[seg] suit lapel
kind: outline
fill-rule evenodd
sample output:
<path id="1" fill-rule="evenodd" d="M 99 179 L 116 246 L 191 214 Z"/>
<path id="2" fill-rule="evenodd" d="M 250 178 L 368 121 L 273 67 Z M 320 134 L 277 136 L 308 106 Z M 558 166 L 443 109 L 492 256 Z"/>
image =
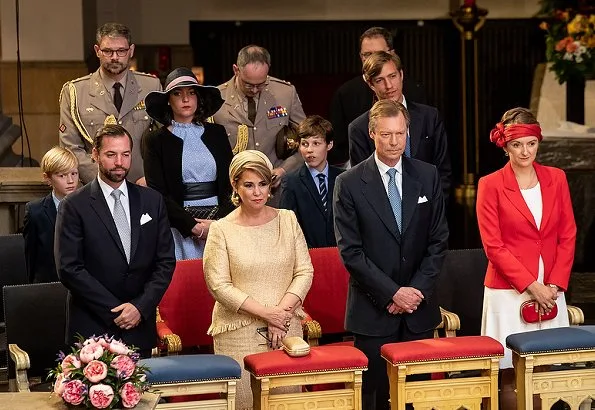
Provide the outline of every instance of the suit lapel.
<path id="1" fill-rule="evenodd" d="M 513 205 L 531 224 L 536 230 L 537 228 L 535 220 L 526 203 L 521 193 L 513 171 L 509 161 L 502 170 L 504 188 L 505 186 L 504 193 Z"/>
<path id="2" fill-rule="evenodd" d="M 136 252 L 140 235 L 141 202 L 140 193 L 138 188 L 133 184 L 126 181 L 129 195 L 129 199 L 131 232 L 131 244 L 130 261 L 132 262 Z"/>
<path id="3" fill-rule="evenodd" d="M 402 233 L 405 233 L 418 204 L 418 199 L 421 192 L 421 183 L 417 181 L 417 176 L 410 162 L 406 157 L 402 157 L 403 165 L 402 188 Z"/>
<path id="4" fill-rule="evenodd" d="M 408 109 L 410 116 L 409 136 L 410 140 L 410 149 L 411 157 L 415 158 L 415 156 L 419 147 L 422 136 L 423 124 L 423 114 L 419 108 L 415 103 L 407 101 Z"/>
<path id="5" fill-rule="evenodd" d="M 56 219 L 57 213 L 56 207 L 51 193 L 45 197 L 43 201 L 43 203 L 44 211 L 48 219 L 51 224 L 51 226 L 55 226 Z"/>
<path id="6" fill-rule="evenodd" d="M 99 69 L 90 77 L 89 96 L 89 100 L 91 105 L 105 113 L 107 115 L 114 115 L 117 119 L 119 115 L 114 105 L 110 94 L 109 99 L 105 94 L 110 92 L 108 91 L 103 83 L 99 74 Z"/>
<path id="7" fill-rule="evenodd" d="M 259 123 L 264 120 L 264 124 L 257 124 L 260 126 L 264 126 L 266 125 L 268 109 L 272 107 L 270 106 L 276 101 L 273 95 L 267 87 L 260 92 L 257 109 L 256 118 L 255 122 Z"/>
<path id="8" fill-rule="evenodd" d="M 225 102 L 223 106 L 227 112 L 230 117 L 234 118 L 234 120 L 241 124 L 247 124 L 248 122 L 247 114 L 244 110 L 242 106 L 242 94 L 236 89 L 235 84 L 235 76 L 230 80 L 228 81 L 228 85 L 225 89 L 223 98 Z"/>
<path id="9" fill-rule="evenodd" d="M 110 234 L 112 238 L 118 247 L 123 257 L 126 258 L 126 256 L 114 220 L 96 177 L 91 183 L 90 203 L 91 207 L 96 213 Z"/>
<path id="10" fill-rule="evenodd" d="M 140 86 L 137 82 L 135 77 L 133 73 L 129 71 L 127 74 L 127 80 L 123 97 L 123 100 L 119 115 L 119 118 L 121 118 L 131 111 L 137 104 L 138 99 L 138 95 L 141 91 Z"/>
<path id="11" fill-rule="evenodd" d="M 364 166 L 361 178 L 364 183 L 362 187 L 363 195 L 370 205 L 374 212 L 378 215 L 380 219 L 397 241 L 401 242 L 401 237 L 398 228 L 387 194 L 373 155 L 364 161 Z"/>
<path id="12" fill-rule="evenodd" d="M 305 164 L 299 169 L 299 175 L 301 183 L 305 186 L 306 189 L 313 198 L 319 211 L 324 215 L 325 214 L 319 192 L 316 186 L 308 168 Z"/>
<path id="13" fill-rule="evenodd" d="M 554 206 L 555 196 L 556 192 L 552 188 L 553 183 L 550 175 L 546 168 L 543 167 L 537 163 L 533 163 L 540 184 L 540 188 L 542 197 L 542 219 L 540 225 L 541 230 L 547 223 L 552 212 Z"/>

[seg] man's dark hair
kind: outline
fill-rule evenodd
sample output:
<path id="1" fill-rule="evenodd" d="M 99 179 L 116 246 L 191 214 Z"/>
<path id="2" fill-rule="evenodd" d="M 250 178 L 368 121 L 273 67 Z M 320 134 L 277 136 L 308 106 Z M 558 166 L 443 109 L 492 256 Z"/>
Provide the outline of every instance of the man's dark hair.
<path id="1" fill-rule="evenodd" d="M 130 144 L 130 148 L 132 151 L 133 144 L 133 140 L 129 132 L 125 128 L 120 125 L 114 124 L 105 125 L 98 129 L 95 136 L 93 148 L 95 148 L 98 153 L 101 149 L 104 136 L 105 137 L 120 137 L 127 136 L 129 140 Z"/>
<path id="2" fill-rule="evenodd" d="M 382 27 L 371 27 L 364 32 L 360 37 L 359 42 L 359 49 L 360 51 L 364 39 L 368 38 L 379 37 L 383 37 L 385 40 L 390 51 L 393 49 L 393 37 L 392 33 L 388 30 Z"/>
<path id="3" fill-rule="evenodd" d="M 112 22 L 108 22 L 99 27 L 96 32 L 96 44 L 99 45 L 103 37 L 123 37 L 127 39 L 129 45 L 133 44 L 132 43 L 131 34 L 129 28 L 123 24 Z"/>

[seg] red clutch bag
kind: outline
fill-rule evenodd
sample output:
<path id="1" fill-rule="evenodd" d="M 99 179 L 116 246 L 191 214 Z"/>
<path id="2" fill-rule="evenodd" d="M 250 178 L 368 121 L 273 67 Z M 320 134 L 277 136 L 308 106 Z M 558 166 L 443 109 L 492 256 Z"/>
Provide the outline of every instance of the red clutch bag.
<path id="1" fill-rule="evenodd" d="M 522 318 L 525 323 L 535 323 L 547 320 L 550 320 L 556 317 L 558 312 L 557 304 L 554 304 L 553 308 L 548 312 L 550 313 L 540 314 L 539 309 L 538 303 L 534 300 L 527 300 L 521 304 L 520 313 Z"/>

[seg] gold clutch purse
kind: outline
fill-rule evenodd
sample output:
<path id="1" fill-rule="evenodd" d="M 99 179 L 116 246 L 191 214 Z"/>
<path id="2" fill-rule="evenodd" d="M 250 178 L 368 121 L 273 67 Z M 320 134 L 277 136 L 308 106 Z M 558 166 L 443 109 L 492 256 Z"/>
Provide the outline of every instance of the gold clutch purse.
<path id="1" fill-rule="evenodd" d="M 300 337 L 296 336 L 294 337 L 287 337 L 283 339 L 282 344 L 283 349 L 289 356 L 294 357 L 300 357 L 308 355 L 310 352 L 310 345 Z"/>

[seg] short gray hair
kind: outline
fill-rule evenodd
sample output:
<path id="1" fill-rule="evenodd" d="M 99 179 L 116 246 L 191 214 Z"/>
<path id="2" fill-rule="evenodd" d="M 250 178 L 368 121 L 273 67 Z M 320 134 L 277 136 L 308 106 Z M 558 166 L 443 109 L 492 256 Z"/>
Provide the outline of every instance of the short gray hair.
<path id="1" fill-rule="evenodd" d="M 248 45 L 239 51 L 236 64 L 239 68 L 243 68 L 247 65 L 253 63 L 257 63 L 266 64 L 270 69 L 271 63 L 271 58 L 269 52 L 265 48 L 255 45 Z"/>
<path id="2" fill-rule="evenodd" d="M 99 27 L 96 32 L 96 44 L 99 45 L 104 37 L 122 37 L 126 38 L 130 46 L 132 44 L 132 40 L 130 31 L 128 27 L 122 24 L 113 22 L 108 22 Z"/>

